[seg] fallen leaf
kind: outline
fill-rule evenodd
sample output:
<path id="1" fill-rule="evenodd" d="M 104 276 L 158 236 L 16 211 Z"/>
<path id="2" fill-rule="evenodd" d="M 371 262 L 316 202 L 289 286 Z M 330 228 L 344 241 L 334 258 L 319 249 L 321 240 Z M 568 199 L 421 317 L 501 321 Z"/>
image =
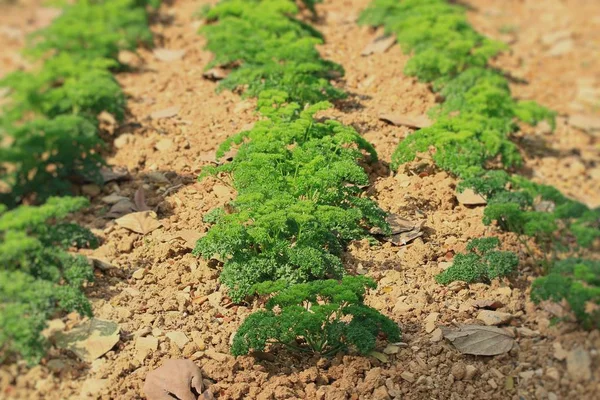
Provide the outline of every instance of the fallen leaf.
<path id="1" fill-rule="evenodd" d="M 119 331 L 119 326 L 115 322 L 93 318 L 78 325 L 68 332 L 59 332 L 54 335 L 53 338 L 57 347 L 71 351 L 84 361 L 91 362 L 100 357 L 109 351 L 116 345 L 120 338 Z"/>
<path id="2" fill-rule="evenodd" d="M 113 219 L 122 217 L 133 212 L 138 211 L 135 204 L 130 201 L 130 200 L 126 198 L 119 201 L 112 206 L 109 211 L 105 216 Z"/>
<path id="3" fill-rule="evenodd" d="M 389 357 L 385 354 L 380 352 L 374 351 L 372 351 L 367 354 L 375 358 L 380 361 L 385 363 L 389 362 Z"/>
<path id="4" fill-rule="evenodd" d="M 176 239 L 183 239 L 186 244 L 186 248 L 187 247 L 191 249 L 194 249 L 198 240 L 206 234 L 195 230 L 182 230 L 174 234 L 171 238 L 171 240 Z"/>
<path id="5" fill-rule="evenodd" d="M 203 73 L 203 77 L 206 79 L 214 81 L 218 81 L 223 79 L 226 78 L 229 73 L 229 71 L 223 68 L 217 67 L 208 70 Z"/>
<path id="6" fill-rule="evenodd" d="M 487 203 L 486 199 L 482 196 L 471 189 L 465 189 L 464 191 L 456 194 L 456 197 L 459 203 L 466 205 L 470 205 L 474 206 L 481 205 L 486 205 Z"/>
<path id="7" fill-rule="evenodd" d="M 403 115 L 395 114 L 381 114 L 378 119 L 396 126 L 406 126 L 410 128 L 417 129 L 425 128 L 431 126 L 432 122 L 425 115 L 413 117 Z"/>
<path id="8" fill-rule="evenodd" d="M 397 214 L 391 213 L 386 217 L 386 221 L 389 225 L 391 229 L 391 234 L 396 234 L 404 232 L 409 232 L 413 230 L 418 224 L 418 223 L 403 218 Z M 370 231 L 371 234 L 381 235 L 385 233 L 378 227 L 373 227 Z"/>
<path id="9" fill-rule="evenodd" d="M 180 108 L 179 106 L 174 106 L 167 108 L 151 113 L 150 116 L 151 119 L 164 119 L 173 117 L 178 115 Z"/>
<path id="10" fill-rule="evenodd" d="M 160 61 L 167 62 L 171 62 L 179 60 L 186 54 L 186 50 L 177 50 L 161 48 L 156 48 L 153 52 L 154 57 Z"/>
<path id="11" fill-rule="evenodd" d="M 474 307 L 482 309 L 488 309 L 495 310 L 504 306 L 505 305 L 501 302 L 497 300 L 477 300 L 472 303 Z"/>
<path id="12" fill-rule="evenodd" d="M 124 180 L 129 178 L 129 174 L 126 168 L 118 168 L 113 170 L 109 169 L 101 169 L 100 173 L 103 179 L 104 183 L 107 183 L 113 181 L 117 181 Z"/>
<path id="13" fill-rule="evenodd" d="M 145 195 L 144 189 L 140 187 L 136 191 L 134 195 L 134 200 L 137 211 L 147 211 L 152 209 L 146 204 Z"/>
<path id="14" fill-rule="evenodd" d="M 115 220 L 118 225 L 131 231 L 145 235 L 157 229 L 162 226 L 162 223 L 157 220 L 157 216 L 155 212 L 151 211 L 142 211 L 128 214 L 122 217 Z"/>
<path id="15" fill-rule="evenodd" d="M 162 366 L 148 373 L 143 387 L 143 391 L 148 400 L 162 400 L 175 396 L 179 399 L 196 399 L 194 392 L 202 394 L 203 388 L 203 383 L 200 369 L 193 361 L 184 359 L 172 359 L 164 362 Z"/>
<path id="16" fill-rule="evenodd" d="M 491 356 L 505 353 L 511 350 L 515 342 L 513 337 L 506 331 L 502 329 L 494 327 L 475 325 L 461 325 L 458 331 L 442 327 L 443 336 L 450 341 L 461 353 L 465 354 Z"/>
<path id="17" fill-rule="evenodd" d="M 386 36 L 384 35 L 376 37 L 365 47 L 361 53 L 361 56 L 366 56 L 379 53 L 384 53 L 396 43 L 396 38 L 394 35 Z"/>

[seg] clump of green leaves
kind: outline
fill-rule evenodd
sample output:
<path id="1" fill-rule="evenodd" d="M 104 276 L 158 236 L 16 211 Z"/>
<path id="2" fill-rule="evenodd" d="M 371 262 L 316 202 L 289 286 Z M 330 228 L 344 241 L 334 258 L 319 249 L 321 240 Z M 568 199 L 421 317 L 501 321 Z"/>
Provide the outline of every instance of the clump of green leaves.
<path id="1" fill-rule="evenodd" d="M 220 82 L 220 88 L 234 89 L 243 88 L 246 96 L 258 96 L 262 91 L 274 89 L 288 93 L 290 101 L 302 104 L 337 99 L 345 97 L 344 91 L 334 87 L 329 81 L 336 74 L 344 74 L 341 66 L 321 58 L 315 46 L 322 42 L 322 37 L 316 30 L 294 18 L 299 9 L 293 0 L 223 0 L 205 13 L 206 19 L 211 23 L 203 27 L 201 32 L 207 37 L 207 48 L 216 55 L 208 68 L 217 65 L 234 67 L 228 76 Z M 304 2 L 313 10 L 315 1 Z"/>
<path id="2" fill-rule="evenodd" d="M 98 113 L 108 112 L 121 121 L 125 113 L 125 95 L 111 72 L 120 66 L 116 58 L 120 49 L 133 49 L 141 43 L 149 43 L 151 39 L 146 6 L 157 1 L 135 0 L 82 0 L 66 6 L 64 12 L 48 27 L 34 34 L 26 51 L 30 56 L 41 60 L 39 67 L 29 71 L 17 71 L 0 80 L 0 86 L 10 89 L 9 101 L 0 113 L 0 175 L 5 187 L 0 197 L 4 203 L 14 206 L 26 199 L 40 203 L 50 196 L 69 193 L 72 180 L 82 177 L 100 183 L 99 169 L 102 163 L 99 153 L 103 143 L 97 135 Z"/>
<path id="3" fill-rule="evenodd" d="M 502 43 L 490 40 L 476 32 L 468 22 L 463 7 L 444 0 L 374 0 L 361 16 L 360 22 L 374 26 L 384 26 L 387 32 L 394 34 L 404 50 L 413 53 L 405 68 L 405 74 L 418 77 L 422 81 L 431 83 L 445 100 L 429 113 L 438 120 L 430 127 L 417 131 L 401 142 L 392 157 L 392 167 L 396 168 L 401 164 L 415 159 L 417 153 L 430 151 L 434 147 L 433 158 L 440 167 L 465 179 L 483 173 L 489 163 L 498 160 L 506 169 L 520 165 L 521 157 L 510 137 L 517 127 L 514 121 L 518 119 L 531 124 L 546 120 L 554 127 L 554 113 L 532 102 L 517 102 L 511 95 L 507 79 L 499 72 L 488 67 L 488 60 L 507 47 Z"/>
<path id="4" fill-rule="evenodd" d="M 374 349 L 378 336 L 383 335 L 391 342 L 400 341 L 400 329 L 392 320 L 364 304 L 365 289 L 376 287 L 375 281 L 363 276 L 348 277 L 338 280 L 323 280 L 289 286 L 288 282 L 267 282 L 257 285 L 256 289 L 260 294 L 273 296 L 267 301 L 266 309 L 254 313 L 245 320 L 235 335 L 231 350 L 234 355 L 247 354 L 251 351 L 264 351 L 268 344 L 279 344 L 298 351 L 306 351 L 326 355 L 350 349 L 366 354 Z"/>
<path id="5" fill-rule="evenodd" d="M 531 297 L 533 301 L 538 302 L 544 300 L 559 302 L 565 299 L 570 306 L 576 317 L 586 329 L 600 329 L 600 262 L 586 259 L 569 258 L 554 263 L 546 276 L 538 278 L 532 283 Z"/>
<path id="6" fill-rule="evenodd" d="M 455 256 L 452 265 L 440 274 L 435 277 L 436 281 L 442 285 L 446 285 L 454 281 L 463 281 L 468 283 L 479 282 L 489 283 L 493 279 L 507 276 L 515 270 L 519 261 L 517 255 L 512 252 L 495 250 L 500 244 L 499 238 L 494 237 L 480 238 L 471 240 L 467 246 L 467 253 L 460 253 Z"/>
<path id="7" fill-rule="evenodd" d="M 367 236 L 366 226 L 378 226 L 387 231 L 384 212 L 371 200 L 360 196 L 361 186 L 368 183 L 368 177 L 357 161 L 364 159 L 366 153 L 376 160 L 375 150 L 355 130 L 336 121 L 328 120 L 319 123 L 314 117 L 315 112 L 329 107 L 329 103 L 318 103 L 303 109 L 296 103 L 284 103 L 288 95 L 282 92 L 262 92 L 259 101 L 259 106 L 265 118 L 255 124 L 251 130 L 242 132 L 226 141 L 217 152 L 221 154 L 234 144 L 239 145 L 237 154 L 232 162 L 213 168 L 207 168 L 201 177 L 211 174 L 220 175 L 234 187 L 239 196 L 231 204 L 234 211 L 226 214 L 211 214 L 210 219 L 216 222 L 205 236 L 198 241 L 194 253 L 209 258 L 217 254 L 225 261 L 220 280 L 228 286 L 232 298 L 237 301 L 252 293 L 258 282 L 283 280 L 291 284 L 332 277 L 340 278 L 344 272 L 340 256 L 347 241 Z"/>
<path id="8" fill-rule="evenodd" d="M 91 307 L 82 290 L 82 286 L 84 282 L 93 280 L 93 271 L 89 263 L 84 257 L 72 255 L 65 250 L 71 247 L 84 247 L 97 245 L 97 241 L 90 231 L 79 226 L 58 221 L 62 220 L 70 213 L 88 205 L 87 199 L 79 198 L 50 198 L 45 204 L 37 207 L 31 206 L 21 206 L 10 211 L 0 210 L 0 358 L 18 355 L 33 363 L 38 362 L 44 354 L 47 343 L 41 333 L 49 319 L 58 312 L 67 312 L 76 311 L 86 316 L 91 316 Z"/>

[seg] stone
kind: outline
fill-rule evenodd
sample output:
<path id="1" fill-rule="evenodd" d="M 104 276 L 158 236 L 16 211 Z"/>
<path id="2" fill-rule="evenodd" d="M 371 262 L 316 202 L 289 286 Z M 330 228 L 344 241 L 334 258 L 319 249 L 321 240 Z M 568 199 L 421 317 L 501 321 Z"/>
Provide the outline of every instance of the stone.
<path id="1" fill-rule="evenodd" d="M 557 360 L 561 361 L 566 359 L 568 354 L 568 352 L 564 350 L 561 343 L 560 342 L 557 342 L 553 343 L 554 352 L 554 356 Z"/>
<path id="2" fill-rule="evenodd" d="M 384 386 L 380 386 L 374 390 L 372 395 L 372 399 L 377 400 L 387 400 L 391 399 L 391 398 L 386 387 Z"/>
<path id="3" fill-rule="evenodd" d="M 81 189 L 83 194 L 88 195 L 86 196 L 94 197 L 100 194 L 101 193 L 101 189 L 98 185 L 94 184 L 84 184 L 86 185 L 82 185 Z"/>
<path id="4" fill-rule="evenodd" d="M 594 131 L 600 131 L 600 117 L 595 116 L 591 115 L 575 114 L 570 116 L 568 121 L 570 125 L 588 132 L 590 133 Z"/>
<path id="5" fill-rule="evenodd" d="M 454 377 L 457 380 L 461 380 L 465 378 L 467 370 L 466 369 L 466 365 L 461 362 L 457 362 L 452 365 L 451 369 L 451 373 Z"/>
<path id="6" fill-rule="evenodd" d="M 120 149 L 124 147 L 128 144 L 134 140 L 134 135 L 129 133 L 125 133 L 116 138 L 113 143 L 115 148 Z"/>
<path id="7" fill-rule="evenodd" d="M 525 327 L 520 327 L 518 328 L 517 329 L 517 333 L 518 332 L 520 336 L 525 337 L 531 338 L 536 337 L 540 335 L 540 333 L 539 331 L 535 331 Z"/>
<path id="8" fill-rule="evenodd" d="M 389 355 L 396 354 L 399 352 L 400 348 L 399 346 L 391 344 L 388 344 L 384 350 L 383 349 L 383 353 Z"/>
<path id="9" fill-rule="evenodd" d="M 534 376 L 535 372 L 533 371 L 524 371 L 519 373 L 520 378 L 524 380 L 528 380 L 532 378 Z"/>
<path id="10" fill-rule="evenodd" d="M 568 38 L 569 39 L 562 40 L 558 42 L 553 46 L 550 49 L 547 54 L 554 57 L 564 55 L 572 51 L 574 47 L 574 42 L 572 39 Z"/>
<path id="11" fill-rule="evenodd" d="M 440 328 L 436 328 L 433 332 L 431 337 L 430 340 L 432 342 L 437 342 L 441 341 L 443 337 L 443 333 L 441 329 Z"/>
<path id="12" fill-rule="evenodd" d="M 106 388 L 108 383 L 108 379 L 94 379 L 90 378 L 90 379 L 85 380 L 82 386 L 81 392 L 81 397 L 84 398 L 92 397 L 93 398 L 100 398 L 99 394 Z"/>
<path id="13" fill-rule="evenodd" d="M 166 337 L 176 344 L 179 349 L 183 349 L 188 342 L 189 342 L 189 339 L 184 332 L 176 331 L 174 332 L 167 332 Z"/>
<path id="14" fill-rule="evenodd" d="M 60 373 L 68 368 L 69 366 L 64 360 L 58 359 L 53 359 L 48 361 L 46 365 L 48 369 L 52 371 L 54 373 Z"/>
<path id="15" fill-rule="evenodd" d="M 413 373 L 406 371 L 405 371 L 400 374 L 400 375 L 403 379 L 411 383 L 414 383 L 415 381 L 415 376 Z"/>
<path id="16" fill-rule="evenodd" d="M 429 333 L 433 332 L 436 328 L 436 323 L 437 319 L 440 314 L 436 312 L 433 312 L 428 315 L 424 320 L 425 324 L 425 330 L 428 334 Z"/>
<path id="17" fill-rule="evenodd" d="M 225 362 L 231 359 L 232 358 L 230 355 L 222 353 L 217 352 L 213 349 L 207 349 L 205 353 L 206 355 L 216 361 L 221 362 Z"/>
<path id="18" fill-rule="evenodd" d="M 477 316 L 477 318 L 481 321 L 486 325 L 490 326 L 494 326 L 504 324 L 508 322 L 512 319 L 512 315 L 508 313 L 501 312 L 489 310 L 481 310 Z"/>
<path id="19" fill-rule="evenodd" d="M 160 140 L 153 146 L 159 151 L 166 151 L 172 148 L 173 146 L 173 142 L 171 139 L 165 138 Z"/>
<path id="20" fill-rule="evenodd" d="M 467 380 L 472 380 L 475 376 L 476 375 L 478 370 L 475 366 L 471 365 L 466 365 L 465 370 L 465 375 L 464 379 Z"/>
<path id="21" fill-rule="evenodd" d="M 201 333 L 198 331 L 193 331 L 189 333 L 189 335 L 194 343 L 198 348 L 198 350 L 203 351 L 206 349 L 206 346 L 203 338 Z"/>
<path id="22" fill-rule="evenodd" d="M 139 280 L 143 279 L 146 273 L 146 271 L 144 268 L 140 268 L 133 272 L 132 277 L 134 279 Z"/>
<path id="23" fill-rule="evenodd" d="M 480 194 L 476 193 L 471 189 L 465 189 L 464 191 L 456 194 L 457 201 L 462 204 L 467 205 L 473 206 L 482 205 L 486 205 L 487 203 L 486 199 L 482 196 Z"/>
<path id="24" fill-rule="evenodd" d="M 560 374 L 557 368 L 551 367 L 546 370 L 545 375 L 550 378 L 556 381 L 559 381 L 560 379 Z"/>
<path id="25" fill-rule="evenodd" d="M 569 374 L 572 379 L 579 382 L 584 381 L 588 381 L 592 378 L 591 363 L 591 358 L 588 352 L 583 348 L 583 347 L 579 346 L 574 349 L 568 353 L 567 360 L 567 370 Z"/>
<path id="26" fill-rule="evenodd" d="M 146 357 L 157 350 L 159 342 L 158 339 L 152 336 L 147 336 L 145 337 L 138 337 L 135 342 L 135 350 L 136 352 L 134 357 L 141 363 L 145 360 Z"/>

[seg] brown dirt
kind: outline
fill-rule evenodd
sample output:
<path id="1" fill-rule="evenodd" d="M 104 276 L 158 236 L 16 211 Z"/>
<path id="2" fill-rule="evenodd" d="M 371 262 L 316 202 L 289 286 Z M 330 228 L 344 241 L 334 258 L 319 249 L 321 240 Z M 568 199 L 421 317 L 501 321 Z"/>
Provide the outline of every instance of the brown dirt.
<path id="1" fill-rule="evenodd" d="M 163 9 L 154 29 L 160 47 L 187 51 L 181 60 L 165 62 L 156 59 L 150 51 L 140 49 L 139 70 L 118 77 L 129 97 L 130 114 L 125 124 L 114 130 L 115 145 L 108 157 L 109 164 L 129 169 L 131 180 L 107 184 L 93 200 L 93 208 L 77 217 L 97 232 L 104 244 L 88 254 L 108 260 L 116 269 L 97 273 L 97 281 L 88 288 L 96 317 L 117 322 L 121 328 L 121 340 L 113 350 L 89 365 L 53 349 L 43 364 L 30 369 L 21 363 L 0 368 L 0 393 L 11 399 L 50 399 L 87 398 L 82 393 L 95 384 L 102 388 L 93 399 L 139 399 L 144 376 L 168 358 L 184 357 L 196 360 L 214 394 L 223 399 L 505 399 L 558 399 L 570 396 L 591 400 L 600 389 L 599 331 L 583 332 L 572 323 L 551 324 L 552 314 L 528 301 L 528 283 L 538 271 L 512 234 L 501 234 L 505 248 L 518 251 L 522 262 L 516 278 L 449 290 L 434 283 L 433 277 L 471 238 L 499 232 L 481 223 L 482 208 L 458 205 L 455 196 L 456 179 L 433 169 L 426 159 L 408 166 L 393 177 L 385 166 L 396 144 L 412 131 L 387 125 L 376 118 L 380 113 L 394 112 L 419 117 L 435 102 L 427 86 L 401 74 L 407 58 L 396 45 L 386 53 L 360 57 L 360 52 L 376 34 L 355 24 L 356 17 L 369 0 L 326 1 L 319 8 L 318 27 L 327 39 L 321 53 L 346 67 L 346 77 L 340 82 L 352 96 L 325 114 L 353 126 L 375 145 L 383 161 L 371 168 L 374 183 L 369 192 L 383 208 L 414 220 L 425 220 L 424 235 L 407 246 L 370 246 L 365 242 L 352 243 L 345 257 L 348 270 L 373 276 L 380 286 L 368 296 L 368 303 L 400 323 L 404 343 L 387 363 L 369 357 L 339 356 L 332 359 L 309 359 L 277 350 L 274 359 L 234 358 L 227 354 L 233 332 L 255 307 L 231 305 L 218 280 L 218 266 L 193 257 L 187 244 L 179 236 L 184 231 L 206 231 L 201 215 L 231 199 L 234 194 L 215 180 L 194 180 L 222 140 L 255 121 L 252 102 L 229 92 L 215 93 L 215 84 L 202 78 L 202 70 L 211 58 L 195 28 L 199 26 L 190 15 L 205 2 L 180 0 Z M 558 27 L 572 30 L 574 39 L 593 45 L 593 24 L 585 18 L 599 14 L 600 6 L 588 1 L 544 2 L 545 13 L 566 20 L 557 26 L 548 23 L 550 17 L 535 19 L 536 0 L 498 2 L 479 0 L 470 15 L 477 28 L 493 36 L 506 20 L 519 25 L 524 44 L 515 43 L 512 57 L 521 57 L 531 68 L 528 85 L 514 86 L 517 94 L 557 108 L 562 113 L 569 113 L 576 81 L 592 71 L 583 60 L 598 61 L 575 45 L 581 63 L 572 64 L 572 56 L 562 56 L 545 63 L 535 49 L 541 46 L 529 36 L 554 32 Z M 554 135 L 530 129 L 522 139 L 527 150 L 527 169 L 538 181 L 551 183 L 591 204 L 600 204 L 600 177 L 589 172 L 599 166 L 598 139 L 572 129 L 562 122 Z M 514 315 L 508 329 L 515 333 L 518 346 L 505 355 L 493 357 L 463 356 L 446 341 L 433 341 L 436 332 L 426 333 L 424 318 L 439 312 L 438 326 L 477 322 L 473 300 L 494 299 L 505 304 L 500 310 Z M 148 205 L 156 208 L 162 227 L 143 237 L 120 227 L 105 216 L 108 207 L 100 198 L 113 193 L 131 198 L 140 186 L 145 192 Z M 579 382 L 567 371 L 566 362 L 555 357 L 556 342 L 568 350 L 581 346 L 592 356 L 592 380 Z M 158 350 L 148 355 L 135 348 L 139 335 L 152 335 L 159 340 Z M 178 105 L 177 117 L 152 121 L 150 113 Z M 166 335 L 182 331 L 190 341 L 180 348 Z M 509 57 L 497 62 L 514 73 Z M 476 374 L 464 377 L 464 370 L 474 366 Z M 8 9 L 16 16 L 32 11 Z M 600 78 L 589 86 L 600 90 Z M 72 324 L 78 317 L 70 315 L 65 320 Z M 571 97 L 554 96 L 565 91 Z M 16 50 L 16 44 L 3 57 Z"/>

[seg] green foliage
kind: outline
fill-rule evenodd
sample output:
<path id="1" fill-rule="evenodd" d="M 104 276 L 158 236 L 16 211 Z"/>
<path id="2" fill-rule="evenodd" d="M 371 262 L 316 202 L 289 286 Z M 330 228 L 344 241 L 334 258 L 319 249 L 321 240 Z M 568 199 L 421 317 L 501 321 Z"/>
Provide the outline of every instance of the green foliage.
<path id="1" fill-rule="evenodd" d="M 11 206 L 18 205 L 27 195 L 36 194 L 35 201 L 41 202 L 51 196 L 70 192 L 72 177 L 82 176 L 99 183 L 103 180 L 98 172 L 103 161 L 98 151 L 104 146 L 98 134 L 96 126 L 86 118 L 75 115 L 61 115 L 51 119 L 38 118 L 19 125 L 10 126 L 3 137 L 11 143 L 7 146 L 0 148 L 0 171 L 1 181 L 10 189 L 0 194 L 0 201 Z"/>
<path id="2" fill-rule="evenodd" d="M 209 233 L 199 240 L 194 252 L 207 258 L 218 255 L 225 260 L 221 280 L 229 287 L 232 298 L 237 301 L 250 294 L 258 282 L 284 280 L 291 283 L 342 276 L 341 252 L 348 241 L 366 236 L 365 226 L 377 226 L 388 229 L 383 212 L 371 200 L 361 197 L 361 186 L 369 183 L 365 171 L 356 163 L 364 158 L 363 150 L 376 160 L 374 149 L 351 128 L 331 120 L 317 122 L 312 115 L 330 106 L 326 103 L 318 103 L 303 110 L 297 103 L 281 103 L 287 96 L 281 92 L 263 92 L 259 101 L 265 119 L 258 121 L 250 131 L 243 132 L 224 143 L 220 152 L 239 142 L 237 155 L 232 162 L 209 170 L 205 173 L 222 174 L 229 178 L 238 195 L 232 205 L 235 212 L 219 215 Z"/>
<path id="3" fill-rule="evenodd" d="M 463 253 L 457 254 L 454 258 L 452 266 L 447 269 L 435 277 L 436 281 L 442 285 L 446 285 L 454 281 L 464 281 L 468 283 L 477 282 L 489 282 L 493 279 L 501 277 L 507 276 L 515 270 L 518 265 L 519 260 L 516 254 L 512 252 L 494 250 L 501 244 L 497 237 L 490 237 L 488 238 L 480 238 L 471 240 L 467 246 L 467 253 Z"/>
<path id="4" fill-rule="evenodd" d="M 79 59 L 116 58 L 120 49 L 134 50 L 141 43 L 150 44 L 152 40 L 152 34 L 148 26 L 148 17 L 144 6 L 150 2 L 135 0 L 80 0 L 64 8 L 63 12 L 50 26 L 35 33 L 31 39 L 32 45 L 28 53 L 35 57 L 45 56 L 49 53 L 54 54 L 68 53 Z M 152 1 L 153 5 L 158 5 L 158 1 Z"/>
<path id="5" fill-rule="evenodd" d="M 295 350 L 313 352 L 325 355 L 334 354 L 339 351 L 354 349 L 363 355 L 375 349 L 377 336 L 384 334 L 388 340 L 393 342 L 400 340 L 400 329 L 394 322 L 374 309 L 365 305 L 363 301 L 366 289 L 376 287 L 375 282 L 369 278 L 361 276 L 355 277 L 344 277 L 341 281 L 331 280 L 323 280 L 289 286 L 287 282 L 267 282 L 257 285 L 256 289 L 260 294 L 273 295 L 266 304 L 266 310 L 255 312 L 245 320 L 234 337 L 231 351 L 235 355 L 247 354 L 251 351 L 263 351 L 269 343 L 281 344 Z"/>
<path id="6" fill-rule="evenodd" d="M 12 207 L 27 199 L 42 202 L 50 196 L 69 193 L 73 179 L 83 177 L 100 183 L 99 167 L 103 164 L 99 155 L 103 143 L 98 136 L 96 116 L 102 112 L 108 112 L 121 121 L 125 113 L 125 96 L 111 71 L 119 66 L 117 56 L 120 49 L 134 49 L 139 43 L 149 43 L 151 39 L 146 6 L 158 6 L 158 1 L 132 0 L 81 0 L 65 7 L 64 12 L 48 27 L 35 33 L 26 52 L 42 61 L 32 71 L 17 71 L 0 80 L 0 86 L 10 89 L 9 101 L 0 112 L 0 175 L 7 189 L 0 195 L 0 199 Z"/>
<path id="7" fill-rule="evenodd" d="M 346 95 L 343 91 L 332 86 L 329 81 L 333 73 L 344 74 L 341 66 L 321 58 L 315 46 L 323 41 L 321 35 L 309 26 L 292 17 L 299 12 L 296 4 L 289 0 L 223 0 L 205 13 L 206 19 L 212 23 L 203 27 L 201 32 L 207 37 L 207 48 L 216 55 L 208 68 L 218 64 L 234 67 L 227 77 L 220 82 L 220 87 L 233 90 L 244 87 L 244 95 L 256 97 L 265 90 L 276 89 L 288 93 L 290 101 L 302 104 L 342 98 Z M 315 1 L 306 1 L 307 6 L 312 9 Z"/>
<path id="8" fill-rule="evenodd" d="M 600 262 L 586 259 L 570 258 L 554 263 L 546 276 L 538 278 L 532 283 L 531 299 L 536 302 L 547 300 L 558 302 L 564 299 L 568 302 L 575 315 L 585 328 L 592 329 L 600 329 Z"/>
<path id="9" fill-rule="evenodd" d="M 87 199 L 79 198 L 50 198 L 44 205 L 36 207 L 32 206 L 21 206 L 13 210 L 0 212 L 0 359 L 16 354 L 33 363 L 38 362 L 44 354 L 47 344 L 40 332 L 45 328 L 47 320 L 60 311 L 68 312 L 76 311 L 84 315 L 91 315 L 91 307 L 82 290 L 82 286 L 84 282 L 93 280 L 93 272 L 89 263 L 84 257 L 71 255 L 64 250 L 72 246 L 80 247 L 97 245 L 97 241 L 90 231 L 74 224 L 56 223 L 70 213 L 88 205 Z"/>

